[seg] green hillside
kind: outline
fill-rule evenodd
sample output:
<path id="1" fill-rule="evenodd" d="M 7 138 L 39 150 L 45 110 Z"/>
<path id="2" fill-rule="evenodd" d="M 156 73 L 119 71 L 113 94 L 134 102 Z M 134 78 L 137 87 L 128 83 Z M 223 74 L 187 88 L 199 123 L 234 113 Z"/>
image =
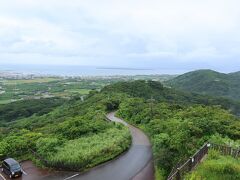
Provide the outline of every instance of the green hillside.
<path id="1" fill-rule="evenodd" d="M 178 89 L 186 91 L 199 93 L 213 96 L 217 96 L 234 99 L 235 100 L 240 100 L 240 72 L 232 73 L 228 74 L 220 73 L 215 71 L 209 70 L 198 70 L 196 71 L 190 72 L 179 76 L 167 82 L 167 85 Z"/>
<path id="2" fill-rule="evenodd" d="M 232 103 L 230 100 L 226 103 L 220 99 L 196 94 L 186 93 L 163 87 L 161 83 L 152 81 L 136 81 L 132 82 L 121 82 L 105 87 L 100 93 L 104 93 L 110 97 L 116 93 L 122 93 L 127 96 L 119 102 L 118 115 L 130 123 L 143 129 L 149 136 L 153 145 L 154 158 L 157 172 L 157 174 L 166 177 L 172 168 L 174 166 L 179 162 L 185 160 L 194 153 L 197 149 L 201 147 L 203 143 L 212 138 L 213 143 L 217 139 L 227 139 L 226 143 L 236 141 L 240 138 L 240 119 L 229 113 L 227 106 L 224 107 L 228 110 L 221 109 L 225 103 L 228 105 Z M 234 104 L 233 102 L 232 106 L 239 107 L 239 104 Z M 238 146 L 239 142 L 235 144 Z"/>
<path id="3" fill-rule="evenodd" d="M 16 119 L 11 118 L 6 118 L 0 125 L 0 153 L 1 157 L 12 157 L 21 160 L 26 159 L 30 159 L 34 161 L 38 164 L 59 169 L 72 170 L 85 170 L 104 162 L 110 160 L 128 149 L 131 143 L 131 138 L 129 130 L 125 126 L 106 121 L 105 115 L 107 110 L 107 97 L 101 94 L 97 94 L 92 93 L 83 103 L 79 98 L 67 101 L 60 106 L 56 107 L 51 106 L 45 113 L 33 114 L 31 116 L 22 114 L 24 108 L 36 112 L 35 107 L 39 107 L 39 112 L 44 109 L 43 101 L 47 100 L 24 101 L 24 104 L 20 101 L 13 106 L 7 105 L 8 108 L 4 107 L 1 110 L 11 114 L 15 108 L 17 114 Z M 32 151 L 34 151 L 45 160 L 43 161 L 39 162 L 39 158 L 33 155 Z M 30 108 L 32 104 L 33 109 Z"/>

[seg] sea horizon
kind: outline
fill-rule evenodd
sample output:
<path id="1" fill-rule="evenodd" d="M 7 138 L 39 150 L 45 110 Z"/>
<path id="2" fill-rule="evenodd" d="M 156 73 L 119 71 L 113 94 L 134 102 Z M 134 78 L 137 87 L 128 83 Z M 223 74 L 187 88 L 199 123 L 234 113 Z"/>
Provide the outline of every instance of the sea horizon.
<path id="1" fill-rule="evenodd" d="M 145 75 L 177 75 L 200 69 L 193 68 L 191 69 L 185 68 L 187 69 L 171 69 L 171 67 L 167 69 L 165 68 L 158 68 L 160 67 L 153 68 L 145 67 L 147 68 L 141 67 L 134 67 L 112 66 L 101 66 L 79 65 L 48 65 L 28 64 L 0 64 L 0 71 L 8 71 L 16 73 L 27 74 L 43 75 L 60 76 L 82 76 L 80 77 L 89 76 L 122 76 Z M 237 72 L 235 71 L 223 71 L 220 69 L 210 69 L 220 72 L 224 73 L 228 73 Z"/>
<path id="2" fill-rule="evenodd" d="M 1 64 L 0 67 L 0 71 L 8 71 L 16 73 L 29 74 L 45 75 L 62 76 L 119 76 L 117 75 L 122 76 L 127 75 L 125 76 L 138 75 L 173 75 L 180 74 L 186 72 L 186 70 L 166 70 L 156 68 L 156 69 L 151 68 L 147 68 L 129 67 L 131 68 L 112 66 L 114 67 L 108 66 L 98 66 L 70 65 L 33 65 L 27 64 L 23 65 L 9 64 Z"/>

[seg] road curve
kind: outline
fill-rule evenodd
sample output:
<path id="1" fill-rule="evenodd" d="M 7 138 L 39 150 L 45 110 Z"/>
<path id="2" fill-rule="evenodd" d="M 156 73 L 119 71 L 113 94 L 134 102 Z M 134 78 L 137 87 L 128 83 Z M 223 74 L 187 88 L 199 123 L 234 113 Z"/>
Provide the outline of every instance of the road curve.
<path id="1" fill-rule="evenodd" d="M 152 151 L 150 142 L 148 138 L 142 131 L 135 127 L 128 124 L 120 118 L 115 117 L 115 113 L 113 112 L 107 115 L 108 119 L 115 122 L 119 122 L 129 127 L 132 137 L 132 144 L 129 150 L 125 153 L 119 157 L 114 160 L 108 162 L 98 166 L 84 173 L 72 172 L 72 174 L 65 174 L 63 171 L 62 174 L 57 173 L 46 177 L 42 179 L 47 180 L 63 179 L 67 180 L 71 179 L 76 180 L 154 180 L 154 168 L 152 158 Z"/>
<path id="2" fill-rule="evenodd" d="M 152 163 L 152 153 L 151 146 L 150 142 L 148 138 L 142 131 L 138 129 L 133 126 L 129 125 L 121 119 L 116 117 L 114 112 L 107 114 L 108 119 L 115 122 L 119 122 L 129 127 L 132 137 L 132 145 L 127 153 L 126 153 L 119 158 L 104 165 L 90 171 L 75 178 L 81 180 L 95 180 L 93 179 L 102 180 L 112 180 L 110 179 L 119 180 L 128 180 L 132 179 L 137 180 L 154 180 L 154 169 Z"/>

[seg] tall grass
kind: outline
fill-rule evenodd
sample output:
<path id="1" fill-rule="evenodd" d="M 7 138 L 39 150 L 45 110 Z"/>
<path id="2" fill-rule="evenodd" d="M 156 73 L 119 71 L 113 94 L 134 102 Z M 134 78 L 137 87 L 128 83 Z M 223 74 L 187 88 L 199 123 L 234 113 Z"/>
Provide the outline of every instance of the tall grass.
<path id="1" fill-rule="evenodd" d="M 82 171 L 97 165 L 98 164 L 112 159 L 123 152 L 130 146 L 131 142 L 131 137 L 129 131 L 125 126 L 120 128 L 112 128 L 105 131 L 107 132 L 97 134 L 90 136 L 84 137 L 77 139 L 71 140 L 67 142 L 62 146 L 58 148 L 56 152 L 51 154 L 47 156 L 47 160 L 49 161 L 49 165 L 56 168 L 61 169 L 78 170 Z"/>
<path id="2" fill-rule="evenodd" d="M 211 150 L 209 154 L 207 159 L 201 164 L 199 165 L 195 171 L 188 175 L 186 177 L 187 180 L 234 180 L 239 180 L 240 178 L 240 159 L 234 159 L 233 157 L 220 155 L 218 152 Z"/>

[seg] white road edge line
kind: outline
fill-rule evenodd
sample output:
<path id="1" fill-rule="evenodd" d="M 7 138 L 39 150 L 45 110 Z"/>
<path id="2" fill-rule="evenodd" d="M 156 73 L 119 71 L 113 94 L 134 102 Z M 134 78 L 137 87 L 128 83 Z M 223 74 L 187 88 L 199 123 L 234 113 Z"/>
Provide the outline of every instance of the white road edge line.
<path id="1" fill-rule="evenodd" d="M 0 177 L 4 180 L 6 180 L 4 176 L 0 173 Z"/>
<path id="2" fill-rule="evenodd" d="M 64 179 L 64 180 L 68 180 L 73 178 L 77 176 L 79 176 L 79 174 L 75 174 L 75 175 L 69 177 Z"/>
<path id="3" fill-rule="evenodd" d="M 23 169 L 22 170 L 22 171 L 24 175 L 28 175 Z"/>

